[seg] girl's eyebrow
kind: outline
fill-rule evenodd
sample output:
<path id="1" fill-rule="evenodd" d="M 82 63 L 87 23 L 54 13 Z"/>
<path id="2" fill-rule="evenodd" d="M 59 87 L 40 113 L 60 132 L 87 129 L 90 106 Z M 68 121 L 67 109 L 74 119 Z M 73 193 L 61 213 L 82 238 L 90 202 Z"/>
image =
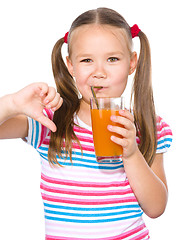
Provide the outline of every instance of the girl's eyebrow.
<path id="1" fill-rule="evenodd" d="M 104 55 L 108 56 L 123 55 L 125 54 L 121 51 L 111 51 L 113 52 L 108 52 Z M 95 55 L 90 53 L 89 55 L 89 53 L 83 54 L 85 53 L 81 54 L 81 53 L 77 55 L 76 58 L 76 59 L 79 58 L 85 58 L 94 56 Z"/>
<path id="2" fill-rule="evenodd" d="M 107 55 L 123 55 L 124 53 L 120 51 L 115 51 L 111 52 L 108 52 Z"/>
<path id="3" fill-rule="evenodd" d="M 93 55 L 91 54 L 79 54 L 76 56 L 76 60 L 78 58 L 82 58 L 91 57 Z"/>

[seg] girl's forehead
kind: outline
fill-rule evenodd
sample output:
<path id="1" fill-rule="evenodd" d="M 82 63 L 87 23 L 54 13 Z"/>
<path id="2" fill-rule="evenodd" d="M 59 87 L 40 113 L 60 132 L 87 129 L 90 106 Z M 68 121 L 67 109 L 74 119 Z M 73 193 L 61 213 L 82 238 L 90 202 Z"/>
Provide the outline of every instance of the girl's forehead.
<path id="1" fill-rule="evenodd" d="M 85 25 L 78 27 L 73 31 L 72 32 L 69 40 L 69 53 L 71 54 L 72 47 L 75 43 L 79 45 L 84 44 L 87 40 L 89 41 L 93 38 L 98 40 L 99 43 L 99 39 L 104 38 L 108 39 L 106 40 L 113 39 L 117 41 L 123 45 L 129 45 L 129 43 L 126 31 L 125 29 L 116 27 L 115 26 L 96 24 L 87 24 L 89 25 Z"/>
<path id="2" fill-rule="evenodd" d="M 92 34 L 90 35 L 106 33 L 116 35 L 123 35 L 123 38 L 126 34 L 126 33 L 125 29 L 116 27 L 114 26 L 107 25 L 101 24 L 85 24 L 87 25 L 80 26 L 76 28 L 76 29 L 72 31 L 70 39 L 74 38 L 74 35 L 76 38 L 84 34 Z"/>

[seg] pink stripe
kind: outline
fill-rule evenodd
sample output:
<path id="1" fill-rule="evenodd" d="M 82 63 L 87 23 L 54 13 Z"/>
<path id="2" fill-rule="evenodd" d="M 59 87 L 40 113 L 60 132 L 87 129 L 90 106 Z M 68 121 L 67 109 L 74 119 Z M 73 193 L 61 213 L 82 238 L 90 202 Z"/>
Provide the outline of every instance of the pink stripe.
<path id="1" fill-rule="evenodd" d="M 165 128 L 168 128 L 169 126 L 166 122 L 165 123 L 161 117 L 158 117 L 157 122 L 157 131 L 160 131 Z"/>
<path id="2" fill-rule="evenodd" d="M 157 125 L 158 129 L 160 127 L 168 127 L 169 126 L 166 122 L 165 123 L 161 117 L 158 117 L 157 120 Z"/>
<path id="3" fill-rule="evenodd" d="M 86 133 L 92 135 L 92 131 L 90 131 L 87 129 L 76 126 L 74 126 L 74 130 L 75 132 Z"/>
<path id="4" fill-rule="evenodd" d="M 53 202 L 58 202 L 71 204 L 88 205 L 93 205 L 110 204 L 114 204 L 128 202 L 137 202 L 136 198 L 134 196 L 132 197 L 123 198 L 109 199 L 97 199 L 93 200 L 85 199 L 73 199 L 69 198 L 55 197 L 47 195 L 42 193 L 42 197 L 44 201 L 45 200 Z"/>
<path id="5" fill-rule="evenodd" d="M 41 176 L 42 179 L 47 182 L 56 184 L 72 186 L 87 187 L 97 187 L 101 188 L 112 187 L 124 187 L 129 185 L 129 181 L 127 180 L 119 182 L 103 183 L 87 182 L 82 182 L 72 181 L 64 180 L 53 178 L 47 176 L 42 173 Z"/>
<path id="6" fill-rule="evenodd" d="M 162 128 L 160 129 L 165 128 L 170 126 L 165 122 L 162 120 L 160 123 L 160 128 Z"/>
<path id="7" fill-rule="evenodd" d="M 133 193 L 131 189 L 111 191 L 87 191 L 73 190 L 69 190 L 61 188 L 51 187 L 47 186 L 42 183 L 41 182 L 40 188 L 48 192 L 51 192 L 63 194 L 68 194 L 82 196 L 106 196 L 119 195 L 123 195 Z"/>
<path id="8" fill-rule="evenodd" d="M 148 236 L 149 232 L 147 229 L 146 231 L 139 235 L 131 239 L 132 240 L 141 240 L 147 236 L 149 240 L 151 238 Z"/>
<path id="9" fill-rule="evenodd" d="M 94 146 L 92 146 L 81 144 L 82 149 L 86 151 L 90 151 L 94 152 Z M 78 143 L 74 142 L 73 144 L 73 148 L 78 149 L 80 149 L 80 145 L 79 147 Z"/>
<path id="10" fill-rule="evenodd" d="M 45 108 L 44 110 L 46 113 L 49 119 L 52 120 L 53 118 L 53 112 L 50 110 Z"/>
<path id="11" fill-rule="evenodd" d="M 48 145 L 49 145 L 50 141 L 49 137 L 48 139 L 47 137 L 43 142 L 43 144 Z M 48 146 L 47 145 L 47 147 L 48 147 Z"/>
<path id="12" fill-rule="evenodd" d="M 82 150 L 94 152 L 94 146 L 84 145 L 86 144 L 81 144 Z M 77 142 L 73 142 L 73 148 L 75 149 L 79 149 L 80 150 L 81 149 L 78 143 Z M 66 145 L 64 144 L 63 144 L 64 146 Z"/>
<path id="13" fill-rule="evenodd" d="M 85 142 L 93 143 L 93 138 L 89 137 L 81 136 L 77 134 L 76 134 L 79 140 Z"/>
<path id="14" fill-rule="evenodd" d="M 91 151 L 94 152 L 94 146 L 92 146 L 81 144 L 83 150 L 87 151 Z M 73 142 L 73 148 L 78 149 L 80 149 L 80 146 L 77 144 L 79 143 Z M 51 140 L 47 138 L 47 140 L 46 138 L 43 142 L 43 144 L 48 145 L 49 145 L 50 141 Z"/>
<path id="15" fill-rule="evenodd" d="M 162 138 L 160 137 L 172 136 L 172 133 L 170 129 L 166 129 L 168 130 L 163 130 L 158 134 L 157 135 L 157 139 Z"/>
<path id="16" fill-rule="evenodd" d="M 102 238 L 98 238 L 97 239 L 98 240 L 121 240 L 131 236 L 146 228 L 145 224 L 142 224 L 142 225 L 136 228 L 125 233 L 121 234 L 117 236 Z M 59 237 L 46 235 L 46 240 L 55 240 L 53 239 L 58 240 L 82 240 L 82 238 L 78 238 L 64 237 Z M 146 231 L 135 237 L 131 238 L 131 240 L 140 240 L 144 237 L 148 236 L 148 230 L 146 230 Z M 97 238 L 87 238 L 85 238 L 88 240 L 93 240 Z"/>
<path id="17" fill-rule="evenodd" d="M 172 136 L 172 132 L 168 124 L 164 122 L 162 118 L 158 116 L 157 121 L 157 139 L 158 139 L 162 137 L 168 136 Z"/>
<path id="18" fill-rule="evenodd" d="M 38 147 L 40 147 L 45 139 L 47 134 L 47 128 L 45 126 L 41 125 L 41 133 L 40 142 Z"/>
<path id="19" fill-rule="evenodd" d="M 45 140 L 45 139 L 47 136 L 47 128 L 43 125 L 41 123 L 41 131 L 40 142 L 38 147 L 40 147 Z M 51 121 L 53 118 L 53 112 L 52 111 L 48 109 L 44 109 L 44 115 L 47 116 Z M 50 130 L 49 132 L 48 136 L 50 134 Z M 49 139 L 48 142 L 49 144 Z"/>
<path id="20" fill-rule="evenodd" d="M 117 240 L 124 239 L 133 235 L 139 232 L 140 231 L 141 231 L 145 228 L 146 228 L 145 224 L 142 224 L 142 225 L 134 229 L 122 234 L 115 238 L 113 239 Z M 140 234 L 140 235 L 133 238 L 130 240 L 138 240 L 142 239 L 143 235 L 145 237 L 148 233 L 147 231 L 142 234 L 144 235 Z M 109 238 L 106 240 L 112 239 L 114 238 Z"/>

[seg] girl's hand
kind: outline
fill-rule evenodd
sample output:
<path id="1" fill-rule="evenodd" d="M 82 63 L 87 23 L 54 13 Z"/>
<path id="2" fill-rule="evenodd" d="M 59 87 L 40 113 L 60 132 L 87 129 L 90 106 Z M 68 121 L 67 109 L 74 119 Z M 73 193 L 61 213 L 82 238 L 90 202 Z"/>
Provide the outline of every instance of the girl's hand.
<path id="1" fill-rule="evenodd" d="M 50 109 L 53 111 L 55 111 L 61 107 L 63 101 L 59 93 L 56 92 L 55 88 L 51 87 L 50 87 L 45 83 L 33 83 L 24 88 L 16 93 L 12 94 L 12 98 L 13 106 L 15 110 L 15 114 L 23 114 L 32 118 L 36 120 L 47 127 L 52 131 L 55 132 L 56 130 L 56 126 L 50 119 L 46 117 L 43 113 L 44 108 Z"/>
<path id="2" fill-rule="evenodd" d="M 136 129 L 134 123 L 134 118 L 132 114 L 127 110 L 120 110 L 119 112 L 120 116 L 111 116 L 111 120 L 116 123 L 118 123 L 123 126 L 121 127 L 109 125 L 108 126 L 108 130 L 110 131 L 118 134 L 121 135 L 121 138 L 115 136 L 111 136 L 111 140 L 116 143 L 122 146 L 123 148 L 123 158 L 126 159 L 133 155 L 138 149 L 138 147 L 136 141 Z"/>

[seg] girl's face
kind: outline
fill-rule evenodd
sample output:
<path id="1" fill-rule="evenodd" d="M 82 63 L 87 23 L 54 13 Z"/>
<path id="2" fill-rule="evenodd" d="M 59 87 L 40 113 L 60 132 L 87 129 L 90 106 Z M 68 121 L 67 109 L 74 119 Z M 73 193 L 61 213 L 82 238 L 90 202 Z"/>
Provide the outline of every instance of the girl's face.
<path id="1" fill-rule="evenodd" d="M 94 89 L 97 97 L 119 97 L 123 92 L 127 84 L 128 75 L 135 71 L 137 60 L 137 56 L 135 52 L 131 53 L 130 52 L 127 47 L 126 38 L 124 30 L 111 26 L 95 25 L 90 25 L 82 26 L 73 31 L 70 40 L 70 55 L 67 59 L 67 64 L 70 74 L 75 78 L 77 87 L 82 96 L 82 100 L 86 103 L 89 104 L 90 97 L 92 97 L 91 86 L 101 87 Z"/>

